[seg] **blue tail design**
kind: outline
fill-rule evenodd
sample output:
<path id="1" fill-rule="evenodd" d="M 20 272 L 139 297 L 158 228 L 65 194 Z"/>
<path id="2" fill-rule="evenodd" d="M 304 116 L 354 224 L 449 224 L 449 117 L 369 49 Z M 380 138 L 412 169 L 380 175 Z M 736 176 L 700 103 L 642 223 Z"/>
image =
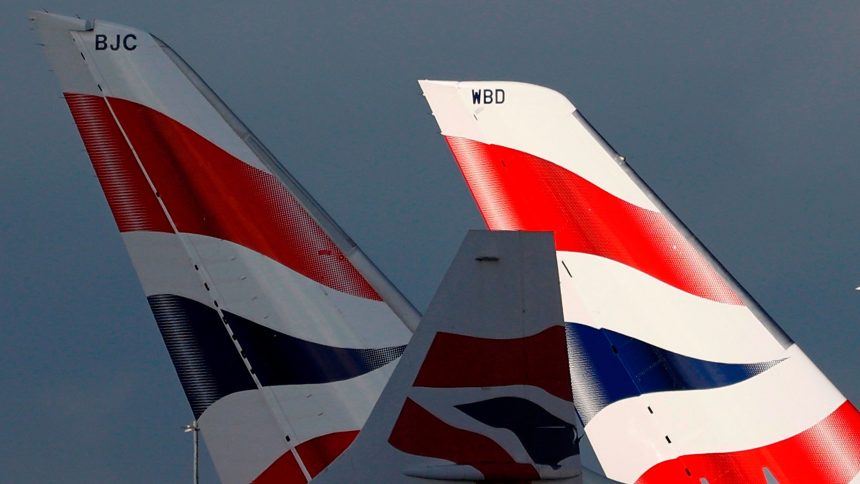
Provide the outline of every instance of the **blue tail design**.
<path id="1" fill-rule="evenodd" d="M 735 384 L 753 377 L 769 369 L 783 360 L 777 360 L 748 364 L 740 364 L 713 362 L 678 354 L 611 330 L 599 329 L 576 323 L 566 323 L 566 330 L 569 361 L 574 392 L 574 401 L 585 424 L 603 408 L 619 400 L 648 393 L 716 388 Z"/>
<path id="2" fill-rule="evenodd" d="M 461 411 L 473 418 L 491 427 L 508 429 L 515 434 L 535 463 L 557 467 L 562 460 L 580 453 L 575 426 L 551 414 L 541 406 L 529 400 L 513 397 L 501 397 L 455 406 Z"/>
<path id="3" fill-rule="evenodd" d="M 148 296 L 148 300 L 195 416 L 199 417 L 212 403 L 229 394 L 258 388 L 249 371 L 249 365 L 262 386 L 326 383 L 349 379 L 377 369 L 397 359 L 406 346 L 378 348 L 341 348 L 312 342 L 288 335 L 223 310 L 224 321 L 217 310 L 192 299 L 170 294 Z M 242 351 L 237 349 L 225 327 L 224 320 L 228 323 Z"/>

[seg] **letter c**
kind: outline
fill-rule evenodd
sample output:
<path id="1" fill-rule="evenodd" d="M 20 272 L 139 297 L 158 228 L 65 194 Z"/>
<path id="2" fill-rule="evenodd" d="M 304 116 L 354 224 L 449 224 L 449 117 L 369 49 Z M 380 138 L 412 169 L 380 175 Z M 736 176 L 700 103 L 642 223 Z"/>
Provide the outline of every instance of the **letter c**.
<path id="1" fill-rule="evenodd" d="M 126 50 L 131 51 L 136 49 L 137 48 L 137 44 L 136 43 L 132 44 L 130 44 L 130 40 L 136 41 L 137 39 L 135 34 L 127 34 L 123 39 L 123 46 Z"/>

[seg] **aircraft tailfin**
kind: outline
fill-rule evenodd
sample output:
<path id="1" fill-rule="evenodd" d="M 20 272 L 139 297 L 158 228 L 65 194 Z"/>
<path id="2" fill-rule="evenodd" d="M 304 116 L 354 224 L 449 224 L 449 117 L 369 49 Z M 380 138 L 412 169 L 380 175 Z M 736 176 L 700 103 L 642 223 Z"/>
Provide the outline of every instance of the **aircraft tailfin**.
<path id="1" fill-rule="evenodd" d="M 573 403 L 552 237 L 549 233 L 471 231 L 464 241 L 382 396 L 354 445 L 313 482 L 392 482 L 538 480 L 551 479 L 578 483 L 581 473 Z"/>
<path id="2" fill-rule="evenodd" d="M 86 20 L 34 11 L 32 16 L 116 222 L 216 468 L 223 482 L 267 481 L 307 482 L 347 447 L 363 425 L 417 322 L 418 314 L 355 245 L 180 57 L 164 43 L 144 31 L 99 20 Z"/>
<path id="3" fill-rule="evenodd" d="M 490 230 L 552 231 L 554 235 L 575 402 L 590 442 L 608 477 L 625 482 L 667 482 L 692 479 L 713 482 L 758 482 L 769 472 L 780 482 L 845 482 L 860 474 L 860 414 L 660 200 L 563 95 L 544 87 L 514 82 L 419 81 L 427 102 Z"/>

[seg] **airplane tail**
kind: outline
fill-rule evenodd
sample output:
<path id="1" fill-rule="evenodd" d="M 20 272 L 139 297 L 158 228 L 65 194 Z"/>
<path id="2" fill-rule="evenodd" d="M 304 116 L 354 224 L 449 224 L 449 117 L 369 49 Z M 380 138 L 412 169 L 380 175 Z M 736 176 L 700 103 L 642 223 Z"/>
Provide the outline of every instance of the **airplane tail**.
<path id="1" fill-rule="evenodd" d="M 581 482 L 578 444 L 561 305 L 552 237 L 549 233 L 472 231 L 468 234 L 364 429 L 351 447 L 313 482 L 318 483 L 369 482 L 510 481 L 524 482 L 548 479 L 564 482 Z"/>
<path id="2" fill-rule="evenodd" d="M 420 81 L 421 88 L 490 230 L 554 231 L 571 374 L 577 410 L 584 422 L 587 435 L 607 476 L 623 482 L 669 482 L 693 479 L 705 482 L 761 482 L 769 476 L 783 482 L 848 482 L 860 474 L 860 414 L 685 227 L 563 95 L 544 87 L 512 82 Z"/>
<path id="3" fill-rule="evenodd" d="M 316 475 L 349 445 L 364 423 L 417 324 L 417 312 L 237 118 L 175 52 L 149 33 L 112 23 L 34 12 L 32 16 L 132 261 L 220 477 L 225 482 L 306 482 Z"/>

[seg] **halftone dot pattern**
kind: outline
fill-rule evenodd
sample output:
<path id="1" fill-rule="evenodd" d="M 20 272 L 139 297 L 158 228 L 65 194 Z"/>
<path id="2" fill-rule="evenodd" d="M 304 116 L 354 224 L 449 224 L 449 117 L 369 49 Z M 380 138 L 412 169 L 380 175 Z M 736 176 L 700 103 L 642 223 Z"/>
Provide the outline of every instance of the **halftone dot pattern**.
<path id="1" fill-rule="evenodd" d="M 590 254 L 616 261 L 676 288 L 717 303 L 740 305 L 744 303 L 702 254 L 672 224 L 663 213 L 633 205 L 571 171 L 552 162 L 515 149 L 452 136 L 445 137 L 490 230 L 554 231 L 557 250 Z M 763 482 L 765 470 L 782 482 L 848 482 L 860 473 L 860 413 L 847 401 L 836 412 L 806 431 L 785 440 L 754 449 L 727 449 L 719 453 L 683 456 L 661 462 L 642 475 L 640 482 L 669 482 L 705 478 L 710 482 Z M 622 335 L 608 335 L 596 346 L 569 334 L 573 325 L 568 325 L 568 356 L 577 407 L 586 422 L 613 401 L 650 392 L 689 390 L 702 391 L 752 378 L 777 364 L 782 360 L 736 365 L 695 360 L 641 344 L 634 344 Z M 674 439 L 669 443 L 683 449 L 684 443 Z"/>
<path id="2" fill-rule="evenodd" d="M 141 230 L 167 232 L 173 232 L 169 223 L 121 133 L 103 98 L 95 96 L 71 93 L 65 93 L 64 95 L 114 217 L 120 232 Z"/>
<path id="3" fill-rule="evenodd" d="M 228 312 L 224 310 L 223 315 L 233 332 L 233 336 L 243 350 L 261 385 L 266 386 L 285 385 L 322 384 L 348 380 L 373 371 L 396 360 L 405 349 L 405 345 L 377 348 L 347 348 L 312 342 L 278 331 Z M 190 305 L 199 304 L 189 301 Z"/>
<path id="4" fill-rule="evenodd" d="M 493 230 L 516 230 L 524 224 L 516 217 L 517 213 L 506 196 L 504 182 L 500 174 L 500 170 L 495 168 L 498 164 L 502 169 L 505 165 L 504 160 L 498 160 L 493 157 L 490 145 L 456 137 L 444 137 L 465 179 L 487 227 Z"/>
<path id="5" fill-rule="evenodd" d="M 567 345 L 568 361 L 573 400 L 578 413 L 584 424 L 586 424 L 612 401 L 606 386 L 600 379 L 602 375 L 597 372 L 605 366 L 595 364 L 595 358 L 590 354 L 590 349 L 581 338 L 577 338 L 569 324 L 565 326 L 565 336 Z M 632 391 L 628 391 L 629 397 L 636 394 Z"/>
<path id="6" fill-rule="evenodd" d="M 379 368 L 395 360 L 400 357 L 405 349 L 405 346 L 395 346 L 393 347 L 375 349 L 362 349 L 357 352 L 361 361 L 362 366 L 370 368 Z"/>
<path id="7" fill-rule="evenodd" d="M 445 137 L 488 226 L 492 230 L 555 231 L 557 249 L 591 254 L 608 258 L 629 266 L 686 292 L 718 302 L 739 305 L 743 303 L 732 288 L 662 214 L 631 204 L 606 191 L 578 175 L 558 165 L 525 152 L 457 137 Z"/>
<path id="8" fill-rule="evenodd" d="M 574 403 L 585 425 L 605 407 L 623 399 L 656 392 L 702 390 L 728 386 L 750 379 L 770 369 L 785 360 L 781 359 L 748 364 L 712 362 L 675 353 L 614 331 L 568 322 L 565 327 L 569 363 L 574 395 Z"/>
<path id="9" fill-rule="evenodd" d="M 231 241 L 263 254 L 332 289 L 368 299 L 381 300 L 379 296 L 316 222 L 274 176 L 244 163 L 185 126 L 152 109 L 127 100 L 109 98 L 108 102 L 179 232 L 200 234 Z M 132 207 L 143 206 L 150 209 L 149 199 L 161 210 L 147 185 L 145 191 L 137 185 L 127 182 L 123 192 L 110 196 Z M 99 138 L 101 143 L 125 147 L 124 161 L 132 156 L 119 130 L 100 129 Z M 136 223 L 122 223 L 119 230 L 158 230 L 158 227 Z M 78 95 L 77 103 L 87 106 L 105 102 L 99 97 Z M 121 204 L 120 214 L 137 212 Z"/>
<path id="10" fill-rule="evenodd" d="M 683 481 L 697 482 L 706 478 L 710 483 L 726 482 L 764 482 L 765 468 L 779 482 L 817 483 L 824 484 L 842 484 L 850 481 L 860 473 L 860 414 L 852 404 L 847 401 L 816 425 L 794 436 L 762 447 L 721 453 L 687 455 L 659 463 L 644 473 L 636 482 L 643 484 Z"/>
<path id="11" fill-rule="evenodd" d="M 257 388 L 225 329 L 217 312 L 213 309 L 182 297 L 169 294 L 158 294 L 147 298 L 194 415 L 199 418 L 210 405 L 225 396 L 237 392 Z"/>

